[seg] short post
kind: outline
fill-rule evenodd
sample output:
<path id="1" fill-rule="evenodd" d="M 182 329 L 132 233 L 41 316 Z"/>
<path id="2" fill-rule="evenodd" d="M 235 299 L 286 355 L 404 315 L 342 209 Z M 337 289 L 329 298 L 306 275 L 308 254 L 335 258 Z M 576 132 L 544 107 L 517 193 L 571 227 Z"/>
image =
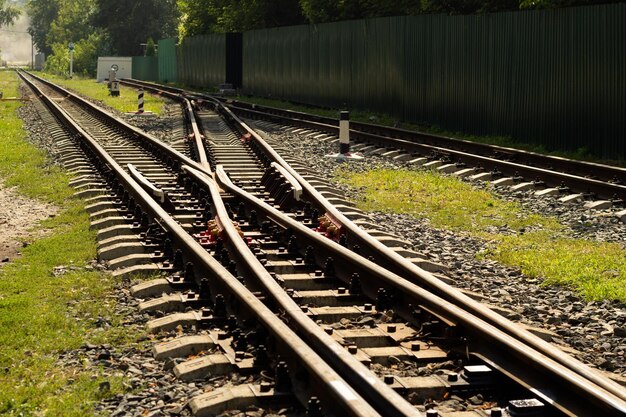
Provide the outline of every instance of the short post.
<path id="1" fill-rule="evenodd" d="M 137 113 L 139 114 L 144 113 L 144 92 L 143 90 L 139 90 L 138 97 L 138 109 Z"/>
<path id="2" fill-rule="evenodd" d="M 340 111 L 339 132 L 339 147 L 340 145 L 339 153 L 344 155 L 350 153 L 349 128 L 349 111 Z"/>
<path id="3" fill-rule="evenodd" d="M 68 46 L 70 55 L 70 62 L 69 77 L 72 78 L 73 78 L 73 60 L 74 50 L 75 46 L 73 42 L 70 42 Z"/>
<path id="4" fill-rule="evenodd" d="M 338 162 L 353 161 L 360 161 L 364 159 L 360 154 L 350 152 L 349 127 L 349 111 L 340 111 L 339 126 L 339 153 L 326 155 L 326 157 L 333 158 Z"/>

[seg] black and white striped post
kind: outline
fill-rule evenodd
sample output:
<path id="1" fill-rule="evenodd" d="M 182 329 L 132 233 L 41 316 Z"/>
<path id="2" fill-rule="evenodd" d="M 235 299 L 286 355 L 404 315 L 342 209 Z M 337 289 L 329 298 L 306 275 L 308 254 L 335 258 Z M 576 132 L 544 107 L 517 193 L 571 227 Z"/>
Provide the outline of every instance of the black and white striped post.
<path id="1" fill-rule="evenodd" d="M 139 90 L 138 95 L 138 109 L 137 113 L 139 114 L 144 113 L 144 92 L 143 90 Z"/>
<path id="2" fill-rule="evenodd" d="M 364 159 L 360 154 L 350 152 L 349 123 L 349 111 L 340 111 L 339 124 L 339 153 L 326 155 L 326 157 L 333 158 L 338 162 L 355 161 L 360 161 Z"/>
<path id="3" fill-rule="evenodd" d="M 349 111 L 340 111 L 339 132 L 339 153 L 345 155 L 350 152 L 349 127 Z"/>

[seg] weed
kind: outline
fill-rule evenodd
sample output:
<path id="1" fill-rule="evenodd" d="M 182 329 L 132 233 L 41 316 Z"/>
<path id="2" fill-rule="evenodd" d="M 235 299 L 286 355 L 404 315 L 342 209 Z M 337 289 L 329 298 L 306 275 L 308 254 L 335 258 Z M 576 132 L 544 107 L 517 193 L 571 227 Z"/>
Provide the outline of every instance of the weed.
<path id="1" fill-rule="evenodd" d="M 16 185 L 19 191 L 31 197 L 55 203 L 60 209 L 59 214 L 42 222 L 39 226 L 49 230 L 47 236 L 31 243 L 22 250 L 23 256 L 4 266 L 0 271 L 0 402 L 0 414 L 10 416 L 78 416 L 95 415 L 94 404 L 102 398 L 119 394 L 126 390 L 122 383 L 122 376 L 106 376 L 104 369 L 83 363 L 72 366 L 58 366 L 59 356 L 88 342 L 96 344 L 107 343 L 119 349 L 134 343 L 144 330 L 120 327 L 121 317 L 114 315 L 114 302 L 107 295 L 112 292 L 115 282 L 111 275 L 91 268 L 90 264 L 96 255 L 95 231 L 89 229 L 89 219 L 81 201 L 73 196 L 73 191 L 68 184 L 69 177 L 48 161 L 45 154 L 26 142 L 21 120 L 17 116 L 18 101 L 0 102 L 0 175 L 8 185 Z M 0 90 L 17 95 L 18 80 L 14 72 L 0 72 Z M 99 389 L 100 382 L 109 381 L 110 389 L 105 391 Z M 111 323 L 111 328 L 99 327 L 99 318 Z M 62 265 L 64 273 L 52 273 Z"/>
<path id="2" fill-rule="evenodd" d="M 360 173 L 340 169 L 337 173 L 337 179 L 361 191 L 362 200 L 358 202 L 359 208 L 369 211 L 379 211 L 410 214 L 418 218 L 427 218 L 434 227 L 460 232 L 488 242 L 489 250 L 480 256 L 487 257 L 511 266 L 520 267 L 525 274 L 532 277 L 541 277 L 546 285 L 555 284 L 572 287 L 588 300 L 608 299 L 626 301 L 626 253 L 619 244 L 597 242 L 569 237 L 567 230 L 555 218 L 526 212 L 516 203 L 504 201 L 490 192 L 476 189 L 468 184 L 453 178 L 429 171 L 390 170 L 378 169 Z"/>

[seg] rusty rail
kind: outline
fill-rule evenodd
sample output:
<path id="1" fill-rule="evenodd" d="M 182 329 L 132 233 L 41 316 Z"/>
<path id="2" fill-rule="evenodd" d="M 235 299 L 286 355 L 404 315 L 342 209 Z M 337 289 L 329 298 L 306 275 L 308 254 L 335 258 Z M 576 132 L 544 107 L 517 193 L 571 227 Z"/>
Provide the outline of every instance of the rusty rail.
<path id="1" fill-rule="evenodd" d="M 128 173 L 86 132 L 72 120 L 59 105 L 45 96 L 38 88 L 22 77 L 45 102 L 58 118 L 71 129 L 74 133 L 107 167 L 141 207 L 147 213 L 169 234 L 175 246 L 185 249 L 186 256 L 209 275 L 212 281 L 227 289 L 276 339 L 281 341 L 291 363 L 299 363 L 318 382 L 314 388 L 325 393 L 329 405 L 339 408 L 342 414 L 357 417 L 378 417 L 386 414 L 379 414 L 374 408 L 305 342 L 299 337 L 232 274 L 216 260 L 166 212 L 134 178 Z M 179 156 L 178 162 L 185 165 L 187 169 L 194 169 L 197 176 L 211 181 L 200 165 L 173 151 L 172 155 Z M 401 414 L 420 416 L 416 411 L 410 414 Z M 142 139 L 153 140 L 143 135 Z M 305 404 L 307 398 L 301 399 Z"/>

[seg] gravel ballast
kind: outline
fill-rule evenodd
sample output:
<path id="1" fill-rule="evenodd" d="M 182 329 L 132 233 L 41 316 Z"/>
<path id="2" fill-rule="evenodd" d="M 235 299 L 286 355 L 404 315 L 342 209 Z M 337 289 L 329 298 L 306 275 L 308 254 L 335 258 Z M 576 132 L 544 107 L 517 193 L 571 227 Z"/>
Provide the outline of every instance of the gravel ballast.
<path id="1" fill-rule="evenodd" d="M 487 248 L 486 243 L 465 235 L 431 227 L 427 220 L 399 214 L 371 213 L 373 221 L 412 243 L 414 249 L 451 268 L 447 275 L 457 287 L 477 292 L 489 303 L 511 311 L 509 319 L 532 326 L 544 328 L 554 333 L 553 342 L 569 351 L 586 363 L 613 374 L 616 379 L 626 380 L 626 304 L 614 302 L 587 302 L 570 290 L 554 286 L 543 286 L 541 280 L 524 276 L 519 269 L 504 266 L 494 261 L 477 259 Z M 134 393 L 116 396 L 99 404 L 98 410 L 117 417 L 172 415 L 190 415 L 185 407 L 189 399 L 203 390 L 205 385 L 177 381 L 171 371 L 172 364 L 153 360 L 147 341 L 138 341 L 136 345 L 123 351 L 107 346 L 86 345 L 75 351 L 62 353 L 59 358 L 59 366 L 70 366 L 81 363 L 104 368 L 112 375 L 124 376 Z M 513 192 L 503 186 L 493 190 L 503 198 L 520 204 L 531 212 L 554 216 L 572 231 L 572 236 L 623 244 L 626 240 L 626 226 L 613 216 L 611 210 L 595 211 L 584 209 L 582 204 L 562 204 L 554 197 L 535 198 L 532 192 Z M 294 134 L 281 129 L 271 129 L 268 124 L 258 123 L 268 141 L 283 155 L 298 159 L 332 183 L 337 161 L 324 155 L 336 152 L 338 145 L 320 141 L 304 134 Z M 168 104 L 161 117 L 126 116 L 126 119 L 167 143 L 180 139 L 180 108 L 175 104 Z M 128 295 L 129 282 L 122 282 L 116 291 L 117 313 L 125 316 L 127 325 L 145 325 L 148 316 L 138 312 L 136 300 Z M 406 163 L 396 163 L 389 159 L 369 155 L 363 162 L 349 164 L 350 169 L 362 171 L 378 168 L 398 169 L 407 167 Z M 44 128 L 34 126 L 36 143 L 52 152 L 54 145 L 50 144 Z M 341 184 L 333 183 L 351 199 L 356 199 L 359 192 Z M 39 119 L 27 113 L 33 111 L 32 106 L 24 106 L 22 118 L 29 121 Z M 150 342 L 166 340 L 177 335 L 165 333 Z M 212 381 L 215 387 L 229 382 L 226 378 Z M 486 188 L 486 183 L 476 183 L 477 187 Z M 106 384 L 100 389 L 107 390 Z"/>
<path id="2" fill-rule="evenodd" d="M 486 252 L 487 244 L 466 235 L 432 227 L 427 220 L 403 214 L 370 213 L 374 223 L 413 243 L 413 249 L 451 268 L 447 274 L 454 286 L 480 294 L 489 303 L 508 310 L 511 320 L 531 326 L 545 329 L 555 334 L 552 341 L 584 362 L 612 374 L 615 379 L 626 381 L 626 305 L 617 301 L 588 302 L 569 289 L 557 286 L 543 286 L 541 280 L 526 276 L 517 268 L 508 267 L 491 260 L 478 260 L 477 255 Z M 592 211 L 584 208 L 582 203 L 564 204 L 559 202 L 557 197 L 534 197 L 533 192 L 514 192 L 505 187 L 491 187 L 479 181 L 475 186 L 490 189 L 504 199 L 517 202 L 530 212 L 556 217 L 560 223 L 570 228 L 573 237 L 624 244 L 626 240 L 626 225 L 610 214 L 612 210 Z M 268 142 L 280 149 L 280 153 L 305 162 L 313 170 L 344 192 L 348 199 L 358 199 L 358 191 L 333 181 L 333 173 L 339 162 L 325 155 L 337 152 L 338 145 L 320 141 L 307 134 L 295 134 L 262 122 L 256 125 Z M 397 163 L 387 158 L 368 156 L 362 161 L 347 163 L 348 169 L 361 172 L 377 168 L 395 169 L 412 168 L 405 163 Z"/>

